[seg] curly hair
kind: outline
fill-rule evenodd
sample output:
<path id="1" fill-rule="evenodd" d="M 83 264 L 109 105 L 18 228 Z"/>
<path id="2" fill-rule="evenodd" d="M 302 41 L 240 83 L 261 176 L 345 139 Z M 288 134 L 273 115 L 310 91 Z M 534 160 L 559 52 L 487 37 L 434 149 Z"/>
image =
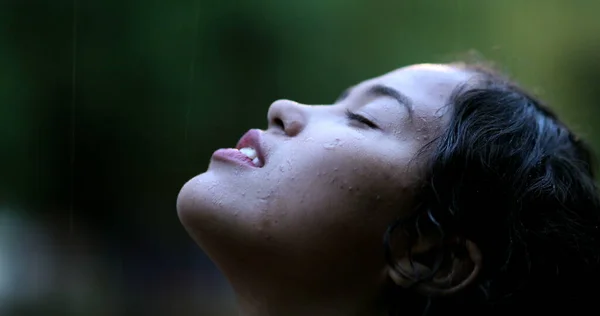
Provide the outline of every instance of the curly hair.
<path id="1" fill-rule="evenodd" d="M 390 314 L 405 313 L 410 309 L 432 315 L 460 312 L 502 315 L 522 311 L 550 311 L 559 307 L 569 307 L 570 315 L 595 303 L 594 291 L 586 287 L 598 285 L 600 252 L 600 201 L 594 179 L 594 164 L 592 151 L 560 121 L 550 109 L 503 76 L 485 68 L 466 64 L 453 64 L 457 67 L 476 73 L 477 82 L 459 88 L 450 99 L 450 119 L 446 130 L 422 150 L 428 162 L 427 177 L 418 194 L 419 205 L 411 218 L 393 224 L 386 235 L 385 242 L 388 263 L 394 267 L 389 238 L 393 229 L 399 228 L 412 241 L 432 228 L 441 233 L 442 238 L 456 237 L 473 241 L 481 250 L 483 260 L 481 272 L 474 284 L 459 294 L 442 298 L 423 297 L 402 289 L 404 299 L 394 295 L 395 307 Z M 441 253 L 430 264 L 435 269 L 446 254 Z"/>

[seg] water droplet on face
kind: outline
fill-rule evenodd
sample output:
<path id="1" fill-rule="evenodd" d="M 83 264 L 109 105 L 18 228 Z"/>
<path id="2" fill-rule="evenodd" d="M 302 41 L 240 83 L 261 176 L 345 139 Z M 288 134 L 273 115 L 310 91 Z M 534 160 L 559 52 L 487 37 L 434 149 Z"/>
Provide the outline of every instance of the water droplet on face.
<path id="1" fill-rule="evenodd" d="M 326 149 L 333 149 L 340 146 L 342 143 L 340 139 L 336 138 L 336 139 L 330 142 L 323 144 L 323 147 Z"/>

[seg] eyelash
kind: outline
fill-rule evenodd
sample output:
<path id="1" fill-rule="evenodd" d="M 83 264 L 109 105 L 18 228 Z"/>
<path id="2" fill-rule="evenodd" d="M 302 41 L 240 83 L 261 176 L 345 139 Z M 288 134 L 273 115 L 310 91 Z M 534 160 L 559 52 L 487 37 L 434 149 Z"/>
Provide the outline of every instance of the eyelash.
<path id="1" fill-rule="evenodd" d="M 358 122 L 364 124 L 369 127 L 374 129 L 378 129 L 379 127 L 371 121 L 366 118 L 365 117 L 355 113 L 351 112 L 350 110 L 346 110 L 346 115 L 349 120 L 357 121 Z"/>

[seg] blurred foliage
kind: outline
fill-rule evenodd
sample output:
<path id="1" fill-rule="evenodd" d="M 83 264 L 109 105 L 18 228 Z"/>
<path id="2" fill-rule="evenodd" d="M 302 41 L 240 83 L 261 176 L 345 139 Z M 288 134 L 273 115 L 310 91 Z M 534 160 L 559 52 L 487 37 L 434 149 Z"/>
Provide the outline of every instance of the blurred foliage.
<path id="1" fill-rule="evenodd" d="M 471 49 L 496 62 L 521 83 L 541 96 L 598 150 L 600 128 L 594 123 L 599 111 L 595 103 L 600 93 L 594 83 L 600 74 L 600 20 L 596 18 L 600 2 L 580 0 L 569 1 L 385 0 L 228 1 L 158 0 L 71 0 L 67 1 L 5 0 L 0 5 L 0 204 L 15 206 L 26 216 L 49 225 L 51 235 L 70 246 L 69 237 L 85 235 L 93 241 L 93 252 L 109 258 L 110 266 L 118 267 L 119 287 L 161 273 L 193 270 L 197 261 L 190 259 L 197 250 L 180 225 L 174 208 L 177 192 L 185 181 L 206 168 L 211 153 L 217 148 L 235 143 L 239 136 L 250 127 L 265 127 L 267 106 L 280 97 L 313 104 L 330 103 L 348 86 L 409 63 L 450 61 Z M 144 277 L 129 279 L 145 265 L 150 267 Z M 146 292 L 139 290 L 140 302 Z"/>

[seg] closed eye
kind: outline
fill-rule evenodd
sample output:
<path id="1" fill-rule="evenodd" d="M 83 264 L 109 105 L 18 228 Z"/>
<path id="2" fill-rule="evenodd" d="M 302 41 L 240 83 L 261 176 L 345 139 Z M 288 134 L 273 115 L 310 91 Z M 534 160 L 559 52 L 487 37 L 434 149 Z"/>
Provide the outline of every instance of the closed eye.
<path id="1" fill-rule="evenodd" d="M 349 120 L 356 121 L 374 129 L 379 129 L 379 127 L 371 121 L 364 117 L 364 116 L 354 113 L 349 110 L 346 110 L 346 115 Z"/>

